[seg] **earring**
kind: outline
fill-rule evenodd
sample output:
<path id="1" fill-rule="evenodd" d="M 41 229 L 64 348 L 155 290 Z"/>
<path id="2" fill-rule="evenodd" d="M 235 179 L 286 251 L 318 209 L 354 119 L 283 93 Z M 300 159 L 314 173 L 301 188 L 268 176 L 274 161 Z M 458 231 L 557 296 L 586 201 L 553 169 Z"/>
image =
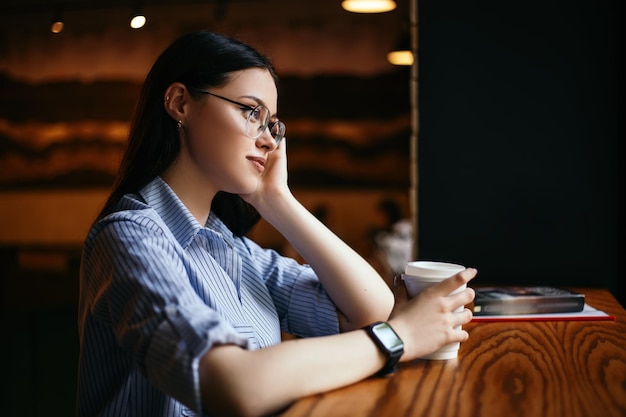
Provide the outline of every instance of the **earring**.
<path id="1" fill-rule="evenodd" d="M 181 120 L 178 120 L 177 124 L 177 128 L 179 131 L 182 127 L 182 125 L 183 125 Z"/>
<path id="2" fill-rule="evenodd" d="M 169 101 L 170 98 L 169 95 L 165 97 L 165 102 Z"/>

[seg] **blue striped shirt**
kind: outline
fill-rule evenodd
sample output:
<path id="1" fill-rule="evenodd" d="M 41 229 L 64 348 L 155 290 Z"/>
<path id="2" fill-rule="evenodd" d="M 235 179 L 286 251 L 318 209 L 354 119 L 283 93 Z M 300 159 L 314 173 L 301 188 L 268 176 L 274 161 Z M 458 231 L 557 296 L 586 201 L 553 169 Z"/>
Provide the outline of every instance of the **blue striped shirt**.
<path id="1" fill-rule="evenodd" d="M 86 240 L 81 265 L 79 314 L 80 349 L 77 411 L 79 416 L 151 417 L 201 415 L 198 361 L 214 344 L 235 344 L 247 349 L 263 348 L 280 342 L 282 331 L 305 337 L 338 333 L 336 309 L 311 268 L 259 246 L 247 238 L 234 236 L 218 218 L 211 213 L 205 227 L 201 226 L 166 183 L 157 177 L 135 195 L 126 195 L 119 203 L 115 211 L 94 225 Z"/>

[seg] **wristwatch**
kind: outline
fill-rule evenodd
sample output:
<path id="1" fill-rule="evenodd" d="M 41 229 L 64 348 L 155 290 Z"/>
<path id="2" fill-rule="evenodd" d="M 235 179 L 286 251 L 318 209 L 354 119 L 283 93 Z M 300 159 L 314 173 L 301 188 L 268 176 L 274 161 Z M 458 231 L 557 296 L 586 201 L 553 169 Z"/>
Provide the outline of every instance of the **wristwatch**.
<path id="1" fill-rule="evenodd" d="M 387 360 L 383 368 L 374 375 L 376 376 L 383 376 L 396 371 L 398 361 L 404 352 L 404 343 L 390 325 L 386 322 L 376 322 L 363 328 L 374 342 L 379 349 L 385 356 Z"/>

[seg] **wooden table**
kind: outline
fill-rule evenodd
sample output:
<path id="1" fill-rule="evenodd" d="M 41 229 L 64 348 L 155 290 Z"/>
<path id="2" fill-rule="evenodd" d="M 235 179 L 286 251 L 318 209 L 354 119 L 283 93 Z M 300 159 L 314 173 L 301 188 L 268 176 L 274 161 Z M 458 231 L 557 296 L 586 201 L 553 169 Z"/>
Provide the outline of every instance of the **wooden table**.
<path id="1" fill-rule="evenodd" d="M 419 360 L 403 364 L 395 375 L 385 378 L 371 378 L 338 390 L 301 399 L 284 412 L 280 417 L 406 417 L 410 416 L 489 417 L 595 417 L 626 416 L 626 312 L 607 290 L 596 289 L 576 289 L 585 294 L 587 303 L 616 317 L 616 321 L 584 322 L 580 321 L 544 322 L 471 323 L 465 327 L 470 333 L 470 339 L 462 344 L 457 359 L 446 361 L 433 361 Z"/>

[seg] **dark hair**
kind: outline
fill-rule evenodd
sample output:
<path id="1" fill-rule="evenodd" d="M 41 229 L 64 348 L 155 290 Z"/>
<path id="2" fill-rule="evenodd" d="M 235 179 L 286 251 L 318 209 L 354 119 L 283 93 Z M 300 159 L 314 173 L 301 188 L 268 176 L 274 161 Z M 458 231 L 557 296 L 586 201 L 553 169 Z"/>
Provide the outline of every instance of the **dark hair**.
<path id="1" fill-rule="evenodd" d="M 275 71 L 269 60 L 253 48 L 234 39 L 207 31 L 200 31 L 183 36 L 171 44 L 158 58 L 148 74 L 144 83 L 130 131 L 127 148 L 123 158 L 111 193 L 96 221 L 113 211 L 114 207 L 124 194 L 136 192 L 155 177 L 161 174 L 173 162 L 180 152 L 180 141 L 176 122 L 166 113 L 163 103 L 163 96 L 167 87 L 176 81 L 185 85 L 192 95 L 194 91 L 222 85 L 229 80 L 230 73 L 249 68 L 263 68 L 268 70 L 277 83 L 277 77 Z M 218 191 L 212 203 L 212 209 L 236 236 L 241 236 L 248 232 L 260 218 L 256 210 L 237 195 Z"/>

